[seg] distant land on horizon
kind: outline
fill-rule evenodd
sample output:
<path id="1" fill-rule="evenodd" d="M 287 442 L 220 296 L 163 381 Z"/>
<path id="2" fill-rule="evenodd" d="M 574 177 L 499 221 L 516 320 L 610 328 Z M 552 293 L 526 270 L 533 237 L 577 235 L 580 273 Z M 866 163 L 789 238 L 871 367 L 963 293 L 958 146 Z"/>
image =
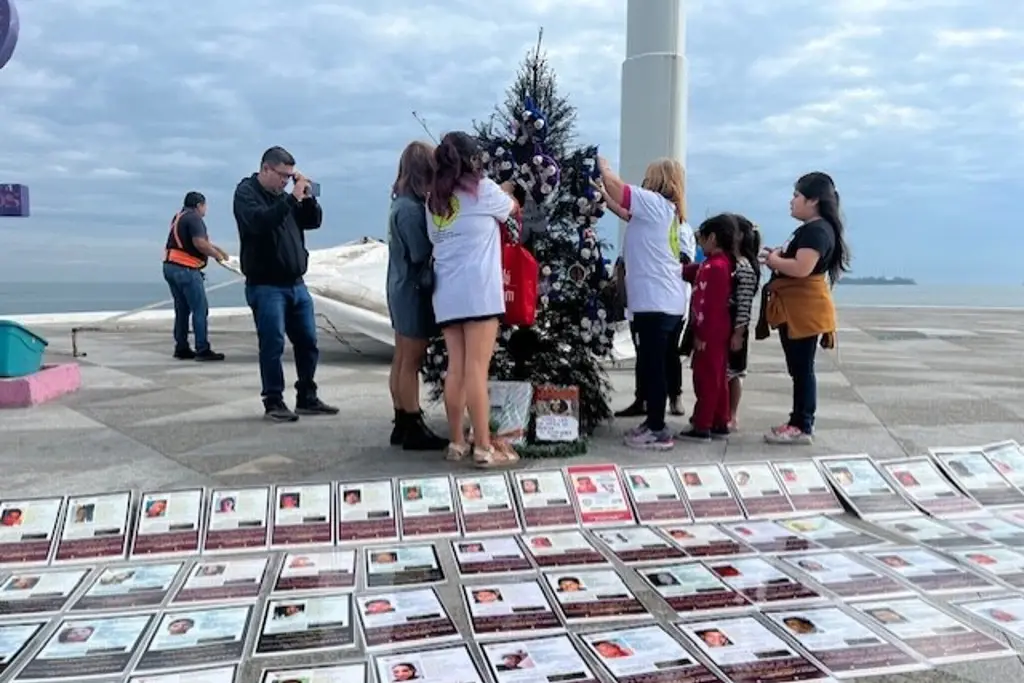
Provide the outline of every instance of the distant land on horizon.
<path id="1" fill-rule="evenodd" d="M 860 277 L 852 276 L 840 278 L 838 284 L 867 285 L 904 285 L 917 285 L 916 281 L 912 278 L 900 277 L 891 277 L 869 276 Z"/>

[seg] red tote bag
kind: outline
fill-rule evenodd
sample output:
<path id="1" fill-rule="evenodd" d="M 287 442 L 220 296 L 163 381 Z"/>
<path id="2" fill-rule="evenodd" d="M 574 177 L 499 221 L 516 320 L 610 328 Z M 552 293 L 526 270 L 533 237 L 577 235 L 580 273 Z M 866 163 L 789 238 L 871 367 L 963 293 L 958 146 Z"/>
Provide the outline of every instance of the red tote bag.
<path id="1" fill-rule="evenodd" d="M 531 326 L 535 323 L 537 306 L 539 277 L 539 267 L 537 261 L 527 248 L 520 244 L 512 241 L 506 227 L 501 225 L 502 247 L 502 260 L 505 306 L 504 324 L 508 325 L 521 326 Z"/>

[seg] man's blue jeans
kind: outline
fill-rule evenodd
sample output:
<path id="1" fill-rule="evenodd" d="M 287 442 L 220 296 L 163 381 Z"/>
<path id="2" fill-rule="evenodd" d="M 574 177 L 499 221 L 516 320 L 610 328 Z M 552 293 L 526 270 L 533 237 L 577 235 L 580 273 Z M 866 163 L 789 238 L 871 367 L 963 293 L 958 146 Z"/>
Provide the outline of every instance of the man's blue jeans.
<path id="1" fill-rule="evenodd" d="M 195 352 L 202 353 L 210 350 L 208 335 L 208 307 L 203 276 L 200 270 L 164 262 L 163 269 L 164 277 L 168 284 L 173 298 L 175 315 L 174 328 L 175 352 L 184 352 L 189 350 L 189 322 L 190 316 L 195 339 Z"/>
<path id="2" fill-rule="evenodd" d="M 300 283 L 292 286 L 247 285 L 245 289 L 247 303 L 253 312 L 259 344 L 259 361 L 262 386 L 262 395 L 266 403 L 282 401 L 285 386 L 282 362 L 285 337 L 292 343 L 298 380 L 295 385 L 299 405 L 316 399 L 317 389 L 314 379 L 318 358 L 318 349 L 313 301 L 305 285 Z"/>

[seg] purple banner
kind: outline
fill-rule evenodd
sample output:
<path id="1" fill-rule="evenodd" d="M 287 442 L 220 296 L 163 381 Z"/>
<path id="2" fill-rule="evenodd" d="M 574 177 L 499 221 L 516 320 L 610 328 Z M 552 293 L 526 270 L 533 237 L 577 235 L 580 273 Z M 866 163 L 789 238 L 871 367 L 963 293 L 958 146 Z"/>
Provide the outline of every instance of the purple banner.
<path id="1" fill-rule="evenodd" d="M 30 213 L 29 190 L 28 186 L 17 184 L 0 184 L 0 217 L 28 217 Z M 7 0 L 0 0 L 1 4 Z"/>
<path id="2" fill-rule="evenodd" d="M 0 0 L 0 69 L 8 63 L 12 56 L 18 40 L 19 23 L 17 11 L 13 0 Z"/>

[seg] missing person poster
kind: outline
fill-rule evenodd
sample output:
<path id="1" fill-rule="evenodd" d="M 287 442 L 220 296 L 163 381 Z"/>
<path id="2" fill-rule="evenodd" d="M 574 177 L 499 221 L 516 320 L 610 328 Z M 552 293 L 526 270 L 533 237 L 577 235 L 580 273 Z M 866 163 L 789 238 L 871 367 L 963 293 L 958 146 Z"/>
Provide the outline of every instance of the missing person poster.
<path id="1" fill-rule="evenodd" d="M 786 461 L 773 461 L 771 465 L 791 502 L 795 511 L 802 513 L 817 513 L 826 514 L 843 512 L 843 506 L 822 474 L 816 462 L 812 460 L 788 460 Z"/>
<path id="2" fill-rule="evenodd" d="M 455 625 L 432 587 L 398 592 L 356 596 L 356 603 L 362 627 L 366 649 L 370 651 L 403 647 L 411 647 L 461 639 Z"/>
<path id="3" fill-rule="evenodd" d="M 986 514 L 981 516 L 948 521 L 950 526 L 966 534 L 976 537 L 986 543 L 993 543 L 1018 548 L 1024 548 L 1024 522 L 1017 522 L 999 518 L 990 514 Z"/>
<path id="4" fill-rule="evenodd" d="M 290 553 L 284 556 L 274 584 L 274 593 L 283 593 L 329 589 L 338 590 L 350 590 L 355 588 L 356 580 L 356 550 L 338 549 L 318 552 L 300 553 Z"/>
<path id="5" fill-rule="evenodd" d="M 253 608 L 248 605 L 214 607 L 190 611 L 164 612 L 135 669 L 140 672 L 158 672 L 203 665 L 226 664 L 238 662 L 244 653 L 248 622 Z"/>
<path id="6" fill-rule="evenodd" d="M 946 474 L 959 488 L 967 493 L 985 507 L 996 507 L 1024 505 L 1024 494 L 1004 477 L 981 448 L 930 448 L 930 453 Z"/>
<path id="7" fill-rule="evenodd" d="M 731 610 L 744 610 L 749 608 L 750 602 L 738 592 L 723 582 L 718 576 L 702 563 L 696 562 L 687 562 L 668 565 L 640 568 L 636 570 L 643 580 L 678 614 L 683 616 L 705 612 L 717 612 Z"/>
<path id="8" fill-rule="evenodd" d="M 858 517 L 871 520 L 914 515 L 918 513 L 917 509 L 905 498 L 897 492 L 881 473 L 873 459 L 866 455 L 819 457 L 818 463 L 832 485 Z"/>
<path id="9" fill-rule="evenodd" d="M 335 594 L 337 595 L 293 596 L 268 601 L 265 608 L 261 629 L 255 645 L 254 656 L 309 654 L 356 648 L 354 619 L 351 594 Z"/>
<path id="10" fill-rule="evenodd" d="M 392 486 L 390 479 L 366 482 L 342 482 L 338 484 L 339 510 L 338 533 L 338 544 L 357 543 L 368 541 L 397 541 L 399 537 L 397 518 Z"/>
<path id="11" fill-rule="evenodd" d="M 708 558 L 752 554 L 756 554 L 756 550 L 752 546 L 729 535 L 716 526 L 708 524 L 697 524 L 663 527 L 661 531 L 688 556 L 696 558 Z"/>
<path id="12" fill-rule="evenodd" d="M 536 639 L 482 644 L 482 652 L 496 683 L 534 683 L 538 681 L 571 681 L 575 683 L 600 683 L 568 636 L 560 635 Z"/>
<path id="13" fill-rule="evenodd" d="M 462 592 L 473 635 L 478 640 L 499 637 L 523 637 L 563 631 L 562 626 L 539 583 L 535 579 L 511 583 L 488 583 L 462 586 Z"/>
<path id="14" fill-rule="evenodd" d="M 36 499 L 8 500 L 0 501 L 0 566 L 27 565 L 44 565 L 50 560 L 64 499 L 60 498 L 40 498 Z"/>
<path id="15" fill-rule="evenodd" d="M 401 478 L 397 483 L 400 500 L 400 513 L 399 517 L 402 539 L 447 537 L 459 535 L 459 527 L 457 514 L 452 496 L 449 479 L 443 476 L 416 478 Z"/>
<path id="16" fill-rule="evenodd" d="M 547 572 L 544 577 L 564 619 L 570 624 L 584 622 L 646 618 L 650 616 L 645 607 L 627 586 L 613 568 L 599 570 Z"/>
<path id="17" fill-rule="evenodd" d="M 109 494 L 69 498 L 65 511 L 65 519 L 53 562 L 72 562 L 123 559 L 127 550 L 132 492 L 120 492 Z"/>
<path id="18" fill-rule="evenodd" d="M 962 600 L 952 603 L 958 608 L 968 614 L 972 615 L 991 626 L 1019 640 L 1024 641 L 1024 596 L 1018 595 L 1011 595 L 993 598 Z"/>
<path id="19" fill-rule="evenodd" d="M 985 455 L 996 469 L 1012 484 L 1019 489 L 1024 490 L 1024 449 L 1015 441 L 1009 440 L 986 445 L 982 449 Z"/>
<path id="20" fill-rule="evenodd" d="M 960 549 L 945 551 L 951 556 L 975 571 L 994 580 L 1018 589 L 1024 589 L 1024 552 L 1008 548 L 996 547 L 981 547 L 970 549 Z"/>
<path id="21" fill-rule="evenodd" d="M 592 534 L 603 544 L 621 561 L 626 564 L 639 564 L 684 558 L 686 554 L 682 550 L 671 544 L 652 529 L 642 526 L 595 529 Z"/>
<path id="22" fill-rule="evenodd" d="M 444 582 L 445 578 L 437 553 L 433 545 L 400 545 L 365 548 L 364 553 L 366 560 L 366 586 L 371 588 L 433 584 Z"/>
<path id="23" fill-rule="evenodd" d="M 232 665 L 194 671 L 176 672 L 162 674 L 134 676 L 129 679 L 128 683 L 234 683 L 237 672 L 237 666 Z"/>
<path id="24" fill-rule="evenodd" d="M 192 567 L 185 581 L 170 601 L 175 604 L 243 600 L 254 600 L 260 593 L 267 568 L 269 557 L 262 557 L 201 560 Z"/>
<path id="25" fill-rule="evenodd" d="M 40 633 L 46 623 L 45 621 L 36 621 L 32 622 L 12 623 L 0 624 L 0 676 L 10 670 L 12 666 L 36 635 Z"/>
<path id="26" fill-rule="evenodd" d="M 527 470 L 513 473 L 514 490 L 520 504 L 524 526 L 527 531 L 542 531 L 572 528 L 576 526 L 576 513 L 563 474 L 560 470 Z"/>
<path id="27" fill-rule="evenodd" d="M 365 663 L 359 662 L 347 664 L 330 665 L 300 668 L 266 670 L 260 683 L 370 683 L 369 669 Z"/>
<path id="28" fill-rule="evenodd" d="M 463 527 L 467 536 L 517 533 L 521 531 L 517 513 L 505 476 L 501 474 L 469 475 L 455 477 L 455 484 Z"/>
<path id="29" fill-rule="evenodd" d="M 572 488 L 573 499 L 578 515 L 579 523 L 586 526 L 630 524 L 634 523 L 634 516 L 615 465 L 576 465 L 565 468 Z"/>
<path id="30" fill-rule="evenodd" d="M 983 509 L 977 502 L 965 495 L 944 477 L 932 459 L 926 456 L 922 457 L 885 461 L 880 464 L 882 468 L 903 494 L 925 513 L 937 518 L 953 518 L 977 513 Z"/>
<path id="31" fill-rule="evenodd" d="M 378 683 L 402 683 L 413 680 L 417 683 L 484 683 L 484 679 L 477 667 L 466 645 L 459 645 L 412 652 L 375 657 Z M 345 679 L 338 678 L 323 683 L 358 683 L 353 679 Z M 309 683 L 321 683 L 317 678 Z"/>
<path id="32" fill-rule="evenodd" d="M 639 522 L 643 524 L 652 523 L 688 523 L 691 519 L 689 513 L 675 484 L 671 469 L 666 466 L 652 466 L 650 467 L 627 467 L 622 470 L 623 476 Z"/>
<path id="33" fill-rule="evenodd" d="M 881 520 L 875 523 L 880 527 L 915 544 L 942 550 L 970 547 L 986 544 L 978 538 L 966 534 L 945 523 L 927 517 L 919 516 L 918 517 L 888 520 Z"/>
<path id="34" fill-rule="evenodd" d="M 47 614 L 61 611 L 84 581 L 89 572 L 89 568 L 52 571 L 25 571 L 14 574 L 5 579 L 0 587 L 0 616 L 13 616 L 29 614 Z"/>
<path id="35" fill-rule="evenodd" d="M 154 557 L 188 555 L 199 553 L 202 524 L 202 505 L 205 491 L 201 488 L 192 489 L 142 493 L 136 520 L 136 529 L 131 551 L 132 557 Z"/>
<path id="36" fill-rule="evenodd" d="M 751 558 L 733 558 L 707 562 L 708 567 L 725 583 L 756 605 L 764 605 L 785 602 L 799 602 L 823 599 L 820 594 L 808 587 L 801 584 L 760 557 Z"/>
<path id="37" fill-rule="evenodd" d="M 777 518 L 794 513 L 794 508 L 769 463 L 765 462 L 749 462 L 723 466 L 734 486 L 742 506 L 748 518 Z"/>
<path id="38" fill-rule="evenodd" d="M 214 489 L 210 495 L 207 519 L 207 530 L 204 542 L 204 553 L 267 548 L 269 543 L 268 528 L 268 507 L 270 496 L 270 487 L 253 487 L 240 489 Z"/>
<path id="39" fill-rule="evenodd" d="M 63 620 L 44 645 L 18 674 L 17 681 L 79 681 L 89 678 L 118 677 L 124 675 L 130 663 L 140 646 L 142 638 L 155 616 L 151 614 L 97 616 Z"/>
<path id="40" fill-rule="evenodd" d="M 713 464 L 679 466 L 675 469 L 682 488 L 683 494 L 693 519 L 698 522 L 733 521 L 744 519 L 744 512 L 728 483 L 721 469 Z"/>
<path id="41" fill-rule="evenodd" d="M 807 517 L 780 521 L 781 526 L 823 547 L 836 550 L 879 546 L 888 543 L 885 539 L 842 522 L 838 519 L 822 515 Z"/>
<path id="42" fill-rule="evenodd" d="M 751 546 L 761 553 L 777 553 L 798 552 L 817 549 L 823 547 L 816 543 L 795 533 L 788 528 L 776 522 L 751 520 L 749 521 L 723 524 L 722 529 Z"/>
<path id="43" fill-rule="evenodd" d="M 589 651 L 602 665 L 617 683 L 719 683 L 720 679 L 701 663 L 660 626 L 652 625 L 584 634 L 581 639 Z"/>
<path id="44" fill-rule="evenodd" d="M 156 608 L 163 604 L 183 566 L 181 562 L 160 564 L 139 564 L 126 566 L 104 567 L 99 573 L 91 585 L 71 608 L 71 612 L 88 611 L 126 610 L 137 608 Z"/>
<path id="45" fill-rule="evenodd" d="M 332 487 L 330 483 L 321 484 L 291 485 L 278 485 L 275 489 L 273 499 L 273 514 L 271 532 L 271 547 L 282 548 L 301 546 L 331 546 L 334 542 L 334 528 L 332 496 Z"/>
<path id="46" fill-rule="evenodd" d="M 583 535 L 580 531 L 555 531 L 555 532 L 532 534 L 521 536 L 523 543 L 537 567 L 570 567 L 605 564 L 606 560 L 600 553 Z"/>
<path id="47" fill-rule="evenodd" d="M 858 598 L 863 599 L 887 597 L 903 597 L 914 593 L 909 586 L 869 566 L 866 560 L 839 552 L 819 552 L 802 555 L 792 555 L 778 558 L 785 569 L 791 570 L 797 575 L 804 575 L 828 592 L 839 598 L 846 599 Z"/>
<path id="48" fill-rule="evenodd" d="M 492 537 L 494 538 L 454 540 L 451 543 L 459 575 L 463 577 L 479 575 L 530 572 L 533 567 L 515 537 Z"/>
<path id="49" fill-rule="evenodd" d="M 957 593 L 965 591 L 981 591 L 996 590 L 1000 588 L 986 580 L 981 576 L 937 555 L 929 550 L 917 548 L 894 548 L 866 552 L 865 556 L 873 560 L 887 572 L 902 579 L 914 587 L 926 593 L 934 594 Z"/>

